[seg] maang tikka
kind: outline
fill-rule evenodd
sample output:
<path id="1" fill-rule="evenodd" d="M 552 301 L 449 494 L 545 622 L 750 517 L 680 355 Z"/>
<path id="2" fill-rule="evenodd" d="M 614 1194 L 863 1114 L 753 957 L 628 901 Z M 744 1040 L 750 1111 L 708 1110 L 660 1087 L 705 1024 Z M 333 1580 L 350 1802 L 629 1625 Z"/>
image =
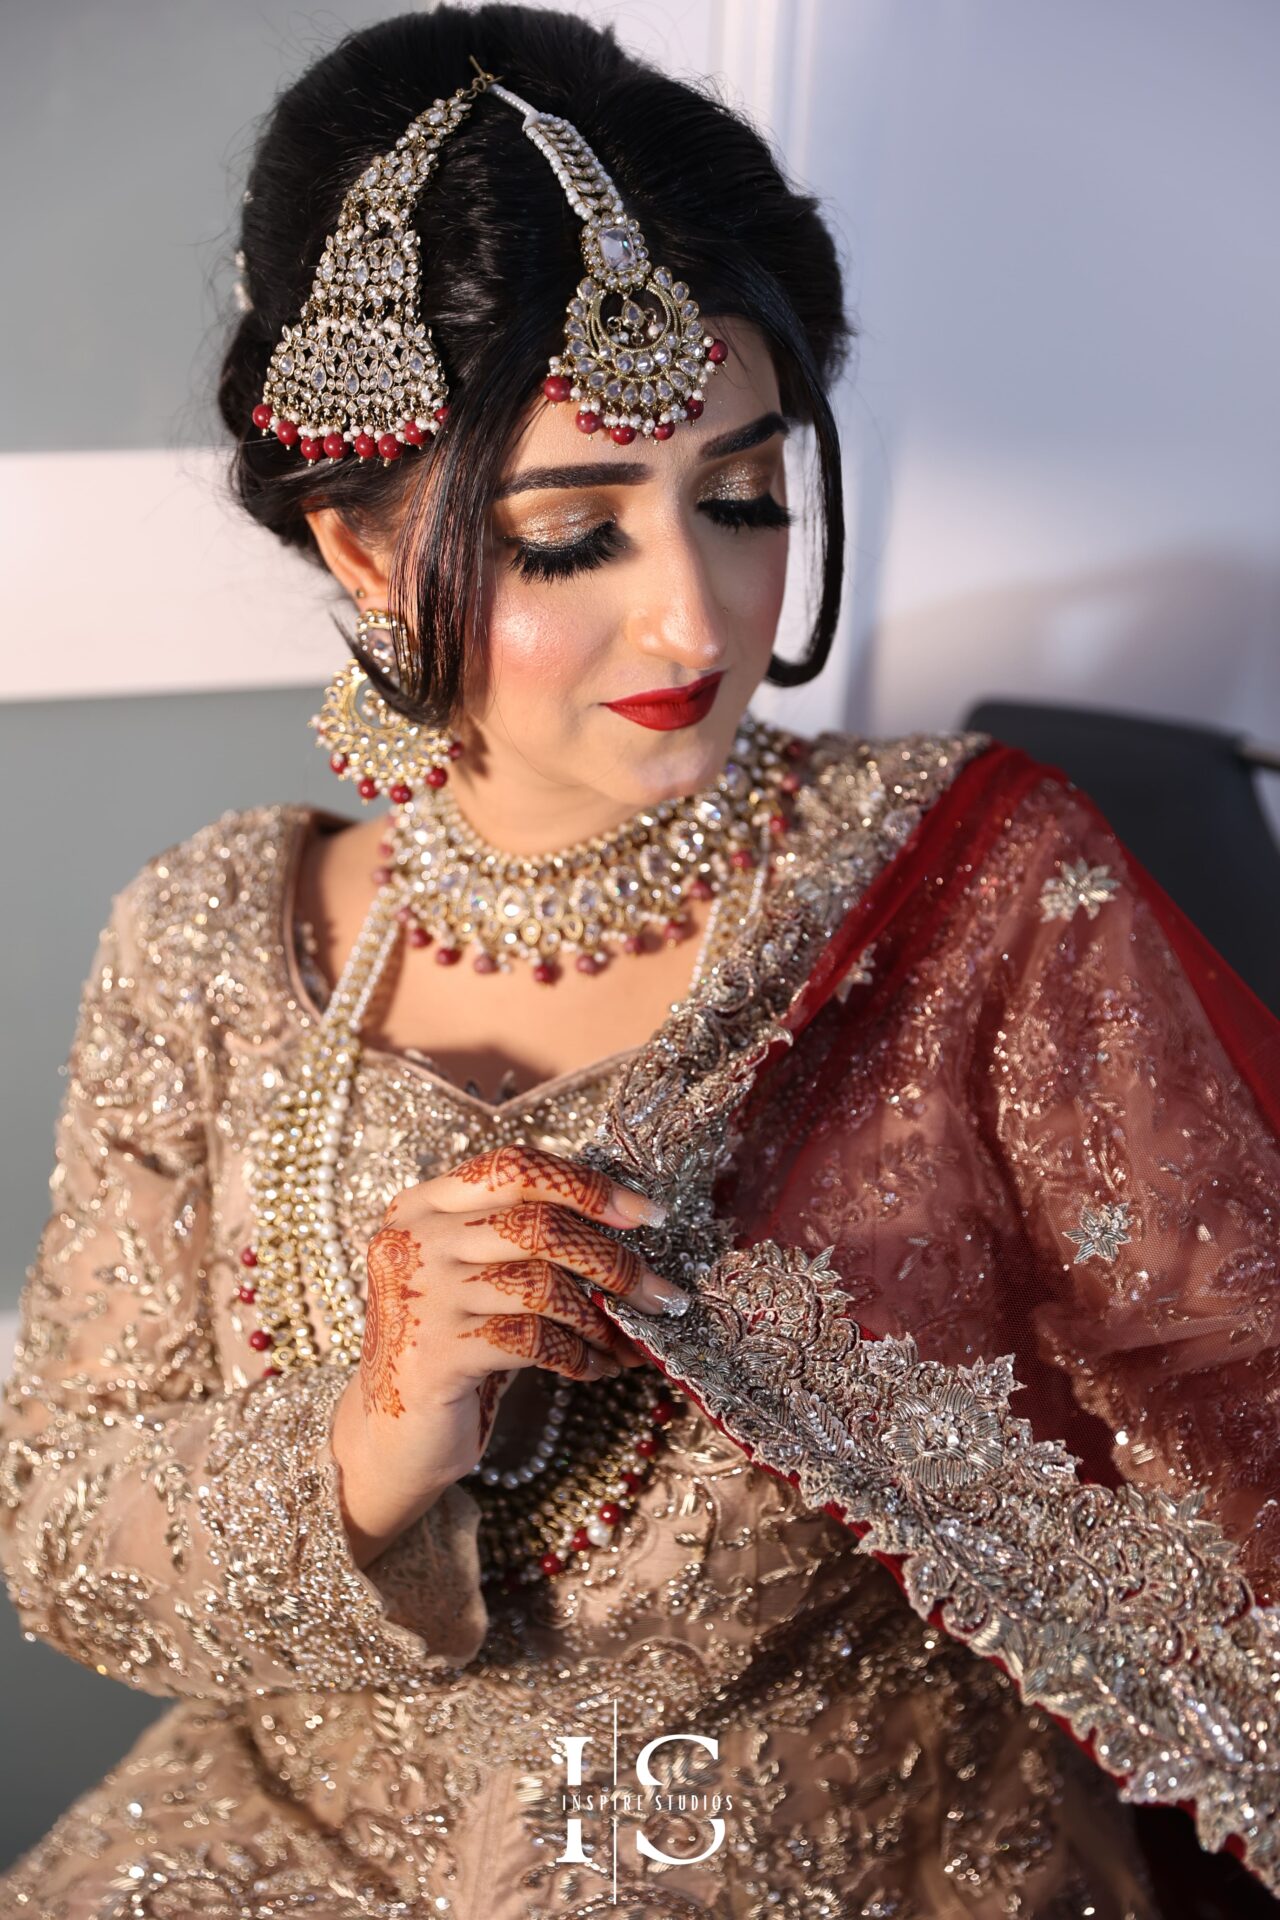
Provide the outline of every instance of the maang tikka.
<path id="1" fill-rule="evenodd" d="M 435 170 L 442 143 L 466 118 L 476 97 L 486 89 L 521 113 L 523 131 L 548 160 L 583 226 L 581 245 L 587 271 L 566 308 L 564 350 L 551 357 L 541 390 L 554 405 L 577 400 L 576 425 L 587 434 L 606 428 L 614 441 L 628 445 L 639 432 L 663 442 L 681 420 L 699 418 L 704 404 L 703 383 L 729 355 L 726 343 L 703 331 L 699 309 L 684 282 L 651 263 L 641 230 L 594 152 L 569 121 L 540 111 L 503 85 L 470 56 L 478 78 L 418 114 L 391 149 L 373 160 L 349 190 L 325 246 L 299 323 L 284 327 L 252 422 L 310 462 L 347 456 L 390 463 L 409 448 L 426 446 L 448 420 L 447 383 L 429 328 L 418 313 L 419 247 L 411 216 L 419 194 Z M 611 295 L 618 311 L 604 313 Z"/>
<path id="2" fill-rule="evenodd" d="M 470 57 L 477 79 L 419 113 L 391 149 L 365 167 L 343 200 L 335 232 L 328 237 L 300 321 L 285 328 L 274 352 L 253 423 L 310 462 L 347 456 L 389 464 L 409 448 L 426 446 L 448 419 L 447 384 L 429 328 L 418 313 L 420 261 L 412 210 L 449 134 L 463 124 L 478 94 L 488 90 L 522 113 L 522 130 L 550 162 L 583 226 L 582 251 L 588 270 L 566 308 L 564 352 L 551 357 L 541 391 L 554 404 L 578 400 L 576 424 L 586 434 L 606 428 L 614 442 L 628 444 L 641 432 L 661 442 L 703 411 L 702 382 L 728 357 L 726 344 L 702 330 L 698 306 L 665 267 L 652 268 L 642 233 L 596 155 L 569 121 L 537 110 Z M 354 782 L 365 801 L 384 793 L 402 806 L 424 787 L 442 787 L 463 745 L 446 730 L 410 723 L 381 699 L 358 662 L 350 659 L 331 681 L 313 725 L 336 773 Z M 369 609 L 357 621 L 357 638 L 389 675 L 395 672 L 394 621 L 386 611 Z M 605 315 L 609 295 L 617 296 L 619 311 Z"/>

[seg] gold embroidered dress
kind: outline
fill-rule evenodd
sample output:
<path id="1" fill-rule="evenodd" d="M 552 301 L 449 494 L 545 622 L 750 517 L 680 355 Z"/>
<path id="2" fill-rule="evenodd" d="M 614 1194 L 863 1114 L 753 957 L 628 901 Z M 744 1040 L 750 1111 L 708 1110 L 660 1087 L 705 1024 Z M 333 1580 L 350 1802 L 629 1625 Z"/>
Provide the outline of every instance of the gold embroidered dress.
<path id="1" fill-rule="evenodd" d="M 1062 1698 L 1031 1706 L 985 1653 L 1014 1668 L 1010 1640 L 934 1608 L 914 1539 L 873 1538 L 911 1596 L 867 1552 L 850 1486 L 813 1480 L 814 1432 L 800 1444 L 797 1408 L 746 1394 L 750 1382 L 801 1381 L 791 1297 L 823 1291 L 805 1262 L 831 1251 L 869 1335 L 913 1331 L 953 1364 L 1011 1350 L 994 1225 L 1001 1211 L 1078 1243 L 1088 1285 L 1037 1320 L 1040 1404 L 1054 1432 L 1114 1419 L 1137 1481 L 1206 1484 L 1261 1569 L 1274 1551 L 1274 1436 L 1247 1424 L 1275 1350 L 1280 1146 L 1165 964 L 1139 899 L 1117 913 L 1082 801 L 1059 781 L 1033 778 L 963 882 L 971 919 L 913 962 L 901 1004 L 874 1001 L 892 928 L 839 954 L 794 937 L 802 901 L 827 931 L 902 870 L 940 806 L 992 744 L 974 734 L 871 742 L 824 734 L 787 870 L 791 917 L 743 927 L 652 1043 L 492 1106 L 415 1060 L 364 1050 L 346 1123 L 336 1196 L 353 1272 L 394 1191 L 503 1139 L 627 1165 L 653 1188 L 678 1169 L 678 1205 L 654 1246 L 707 1289 L 688 1336 L 626 1322 L 691 1396 L 615 1544 L 541 1586 L 482 1593 L 478 1502 L 457 1485 L 362 1573 L 341 1524 L 328 1427 L 347 1373 L 333 1364 L 263 1381 L 237 1296 L 239 1249 L 253 1238 L 244 1174 L 248 1141 L 318 1004 L 295 939 L 292 890 L 315 810 L 291 805 L 230 813 L 151 861 L 116 898 L 84 990 L 58 1131 L 52 1212 L 27 1281 L 20 1348 L 5 1400 L 0 1539 L 12 1595 L 27 1628 L 100 1670 L 179 1701 L 0 1883 L 8 1912 L 71 1920 L 108 1916 L 455 1915 L 464 1920 L 936 1917 L 1157 1914 L 1126 1806 L 1068 1732 Z M 1245 1471 L 1222 1472 L 1223 1390 L 1156 1450 L 1164 1379 L 1143 1373 L 1155 1341 L 1127 1340 L 1118 1384 L 1111 1335 L 1140 1317 L 1118 1284 L 1127 1215 L 1098 1199 L 1090 1168 L 1116 1168 L 1154 1090 L 1179 1102 L 1178 1155 L 1163 1156 L 1157 1252 L 1214 1245 L 1217 1313 L 1182 1313 L 1187 1365 L 1231 1365 Z M 564 1862 L 562 1737 L 591 1735 L 587 1778 L 605 1780 L 615 1723 L 624 1771 L 655 1734 L 711 1735 L 719 1756 L 676 1742 L 667 1779 L 731 1795 L 723 1845 L 700 1865 L 651 1857 L 623 1816 L 614 1870 L 608 1821 L 584 1822 L 589 1864 Z M 913 1488 L 953 1493 L 1007 1434 L 990 1405 L 952 1404 L 963 1464 L 912 1374 L 894 1406 L 893 1460 Z M 753 1269 L 768 1353 L 743 1319 L 743 1276 L 723 1242 L 763 1205 L 791 1266 Z M 661 1853 L 689 1857 L 707 1846 L 706 1816 L 646 1812 L 642 1832 Z M 998 1118 L 999 1168 L 959 1089 L 978 1047 Z M 835 1457 L 857 1412 L 807 1380 L 805 1409 Z M 797 969 L 827 994 L 801 1042 L 779 1042 L 782 1010 L 799 1008 Z M 1099 1132 L 1039 1096 L 1063 1072 L 1098 1101 Z M 1053 1011 L 1027 986 L 1057 964 L 1079 980 Z M 1191 1050 L 1157 1050 L 1163 993 Z M 834 1046 L 867 995 L 866 1046 Z M 1099 1061 L 1145 1095 L 1114 1102 Z M 836 1322 L 818 1316 L 808 1328 L 819 1360 Z M 864 1353 L 842 1350 L 843 1381 L 861 1381 Z M 993 951 L 1007 964 L 996 991 L 982 969 Z M 1168 1256 L 1142 1276 L 1168 1288 Z M 950 1575 L 934 1552 L 939 1608 Z M 674 1072 L 676 1099 L 651 1097 Z"/>

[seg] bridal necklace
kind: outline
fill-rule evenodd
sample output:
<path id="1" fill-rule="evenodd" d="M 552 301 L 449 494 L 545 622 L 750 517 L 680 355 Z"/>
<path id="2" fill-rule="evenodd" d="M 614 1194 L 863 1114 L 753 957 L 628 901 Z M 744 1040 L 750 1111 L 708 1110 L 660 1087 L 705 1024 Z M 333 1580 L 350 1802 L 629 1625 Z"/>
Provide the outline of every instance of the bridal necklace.
<path id="1" fill-rule="evenodd" d="M 539 859 L 514 858 L 480 841 L 444 790 L 463 743 L 388 706 L 375 687 L 395 683 L 396 624 L 386 610 L 368 611 L 359 623 L 365 650 L 332 681 L 315 725 L 336 774 L 353 781 L 365 802 L 386 793 L 393 808 L 370 910 L 322 1017 L 307 1029 L 287 1078 L 276 1068 L 272 1112 L 251 1138 L 246 1173 L 257 1229 L 243 1252 L 239 1303 L 257 1319 L 248 1342 L 274 1376 L 325 1360 L 354 1365 L 360 1354 L 365 1314 L 339 1230 L 336 1176 L 368 1005 L 396 942 L 435 947 L 436 962 L 454 965 L 467 949 L 481 974 L 528 963 L 540 984 L 555 985 L 568 958 L 585 974 L 600 971 L 612 952 L 685 937 L 684 901 L 713 895 L 712 920 L 728 894 L 763 886 L 788 819 L 783 800 L 800 784 L 786 757 L 804 747 L 767 727 L 745 722 L 721 779 L 705 794 L 648 809 L 620 828 Z M 447 141 L 487 90 L 521 116 L 522 131 L 551 166 L 580 222 L 584 272 L 566 306 L 563 351 L 552 356 L 539 392 L 552 406 L 575 402 L 577 430 L 626 446 L 641 434 L 661 445 L 703 414 L 706 386 L 731 349 L 707 330 L 688 285 L 651 260 L 642 230 L 594 152 L 572 123 L 523 99 L 471 57 L 476 81 L 428 105 L 350 184 L 300 316 L 280 334 L 252 421 L 284 462 L 423 460 L 450 419 L 449 382 L 419 298 L 420 265 L 413 211 Z M 491 1564 L 506 1582 L 555 1573 L 612 1533 L 676 1406 L 637 1375 L 556 1388 L 547 1429 L 524 1468 L 468 1476 L 497 1544 Z"/>
<path id="2" fill-rule="evenodd" d="M 516 858 L 482 841 L 438 787 L 396 804 L 367 916 L 320 1019 L 304 1034 L 287 1079 L 278 1071 L 268 1115 L 250 1137 L 245 1180 L 256 1224 L 253 1242 L 242 1249 L 238 1305 L 254 1310 L 247 1343 L 273 1378 L 319 1362 L 359 1363 L 366 1313 L 338 1226 L 337 1177 L 367 1008 L 397 941 L 448 940 L 454 960 L 465 942 L 477 944 L 477 970 L 494 971 L 522 961 L 555 968 L 569 951 L 594 974 L 606 964 L 606 940 L 619 940 L 626 951 L 645 950 L 655 924 L 664 940 L 686 938 L 685 898 L 713 898 L 701 959 L 708 951 L 716 914 L 730 895 L 739 896 L 744 917 L 759 899 L 790 818 L 779 810 L 801 784 L 793 766 L 807 745 L 747 715 L 716 783 L 699 794 L 645 809 L 619 827 L 554 854 Z M 661 1377 L 637 1368 L 597 1383 L 557 1380 L 544 1433 L 523 1466 L 502 1470 L 481 1463 L 462 1482 L 481 1504 L 484 1575 L 510 1588 L 563 1571 L 594 1546 L 606 1545 L 645 1480 L 678 1406 Z"/>

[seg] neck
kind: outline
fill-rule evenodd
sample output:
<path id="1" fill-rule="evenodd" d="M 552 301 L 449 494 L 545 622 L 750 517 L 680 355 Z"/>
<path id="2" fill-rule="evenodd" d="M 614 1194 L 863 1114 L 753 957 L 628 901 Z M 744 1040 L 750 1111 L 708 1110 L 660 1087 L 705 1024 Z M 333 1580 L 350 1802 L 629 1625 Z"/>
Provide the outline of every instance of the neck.
<path id="1" fill-rule="evenodd" d="M 468 745 L 468 752 L 449 768 L 453 797 L 471 829 L 487 843 L 515 857 L 542 855 L 608 833 L 641 812 L 713 785 L 723 768 L 723 758 L 709 770 L 703 761 L 692 780 L 674 784 L 635 799 L 615 799 L 587 787 L 549 779 L 521 759 L 497 772 L 488 756 L 475 754 Z"/>
<path id="2" fill-rule="evenodd" d="M 455 801 L 475 833 L 492 845 L 512 855 L 527 856 L 548 852 L 612 830 L 640 810 L 641 804 L 612 801 L 593 790 L 546 783 L 537 777 L 510 779 L 478 774 L 458 761 L 449 770 Z"/>

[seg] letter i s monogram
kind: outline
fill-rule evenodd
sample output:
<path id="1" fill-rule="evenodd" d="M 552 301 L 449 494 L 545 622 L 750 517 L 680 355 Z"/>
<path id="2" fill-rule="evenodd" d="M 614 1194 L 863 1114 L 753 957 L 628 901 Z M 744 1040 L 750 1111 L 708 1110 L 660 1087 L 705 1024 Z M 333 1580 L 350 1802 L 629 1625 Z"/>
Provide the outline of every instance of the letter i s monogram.
<path id="1" fill-rule="evenodd" d="M 560 1753 L 566 1765 L 566 1788 L 570 1789 L 581 1786 L 583 1777 L 582 1768 L 584 1751 L 590 1740 L 587 1736 L 560 1736 Z M 556 1859 L 556 1863 L 591 1864 L 583 1847 L 581 1814 L 573 1814 L 568 1817 L 564 1851 Z"/>

